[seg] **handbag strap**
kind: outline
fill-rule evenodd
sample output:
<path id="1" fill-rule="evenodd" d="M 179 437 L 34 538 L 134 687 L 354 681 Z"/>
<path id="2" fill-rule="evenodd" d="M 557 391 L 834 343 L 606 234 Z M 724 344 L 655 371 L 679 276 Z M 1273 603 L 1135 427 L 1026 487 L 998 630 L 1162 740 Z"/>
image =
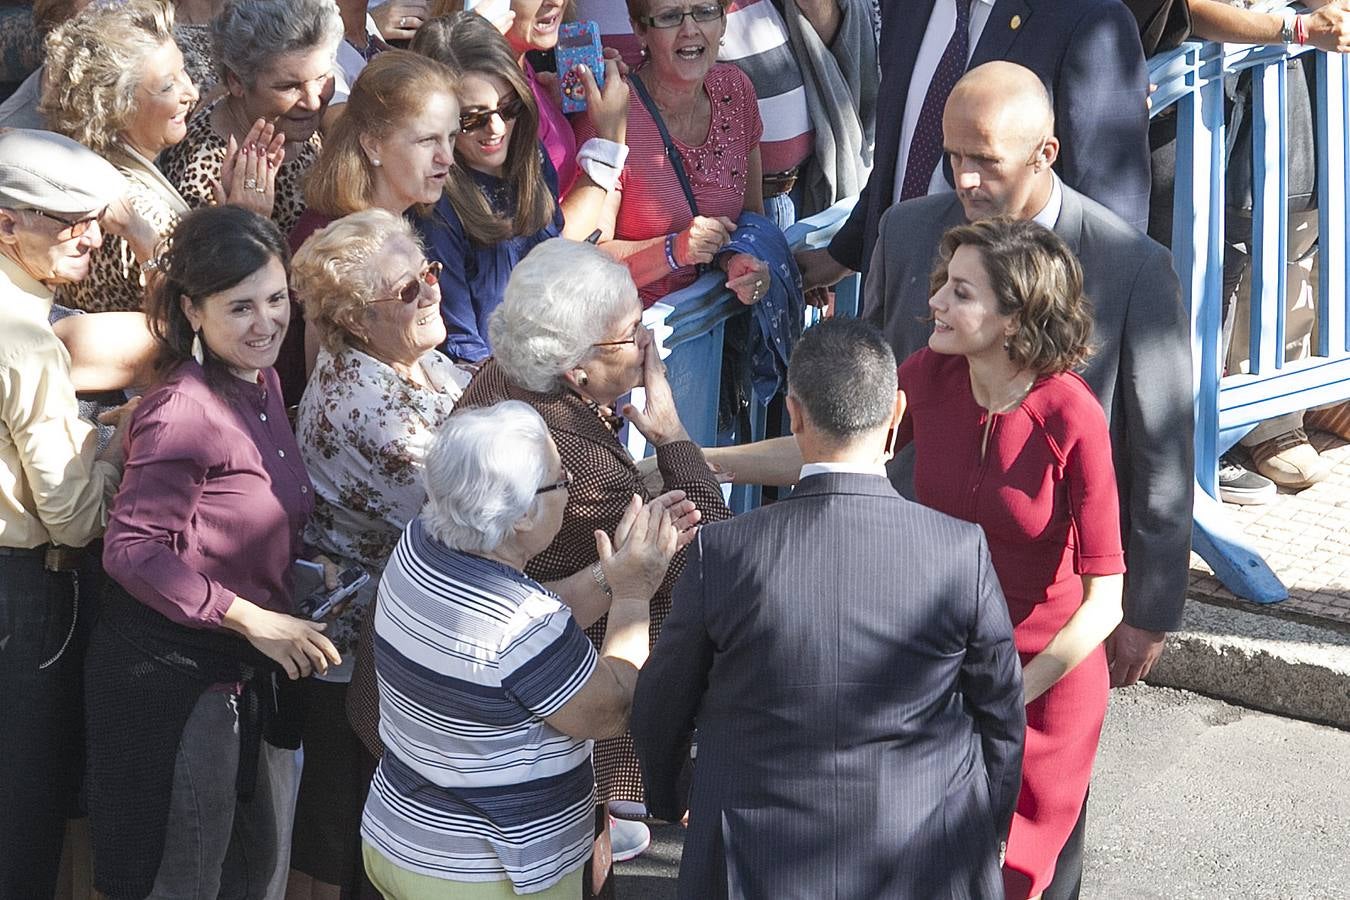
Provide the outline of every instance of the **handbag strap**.
<path id="1" fill-rule="evenodd" d="M 651 116 L 659 132 L 667 156 L 680 184 L 693 216 L 699 216 L 696 199 L 682 157 L 671 136 L 661 114 L 639 76 L 634 72 L 629 75 L 630 84 L 636 91 L 639 98 Z"/>

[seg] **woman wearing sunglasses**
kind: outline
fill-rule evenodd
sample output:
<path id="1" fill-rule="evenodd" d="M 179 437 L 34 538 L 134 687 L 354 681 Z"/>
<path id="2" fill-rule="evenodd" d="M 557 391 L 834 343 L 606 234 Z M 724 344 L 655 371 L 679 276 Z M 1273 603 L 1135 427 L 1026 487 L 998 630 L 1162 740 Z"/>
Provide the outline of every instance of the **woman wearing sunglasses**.
<path id="1" fill-rule="evenodd" d="M 373 578 L 328 624 L 326 631 L 344 662 L 304 681 L 305 718 L 302 733 L 305 756 L 291 850 L 291 889 L 303 897 L 318 898 L 356 892 L 361 871 L 359 833 L 361 811 L 375 759 L 363 746 L 346 715 L 346 700 L 355 662 L 357 637 L 384 567 L 403 528 L 419 509 L 425 496 L 420 476 L 427 445 L 454 408 L 469 377 L 434 349 L 446 338 L 439 310 L 438 264 L 427 262 L 411 226 L 402 216 L 383 209 L 369 209 L 343 217 L 314 233 L 296 254 L 292 268 L 292 287 L 322 348 L 299 408 L 295 431 L 314 487 L 315 507 L 305 539 L 343 567 L 360 566 Z"/>
<path id="2" fill-rule="evenodd" d="M 445 349 L 453 359 L 477 364 L 492 354 L 485 323 L 499 303 L 512 268 L 539 242 L 560 235 L 580 240 L 594 230 L 607 193 L 584 171 L 560 203 L 558 174 L 539 140 L 540 109 L 512 48 L 489 21 L 474 13 L 458 13 L 430 20 L 419 29 L 411 48 L 449 66 L 458 76 L 459 130 L 454 147 L 456 166 L 446 179 L 445 194 L 429 214 L 418 218 L 417 224 L 432 257 L 443 263 L 442 308 L 449 334 Z M 610 62 L 606 92 L 598 92 L 588 72 L 583 76 L 603 143 L 622 149 L 627 108 L 627 89 Z"/>

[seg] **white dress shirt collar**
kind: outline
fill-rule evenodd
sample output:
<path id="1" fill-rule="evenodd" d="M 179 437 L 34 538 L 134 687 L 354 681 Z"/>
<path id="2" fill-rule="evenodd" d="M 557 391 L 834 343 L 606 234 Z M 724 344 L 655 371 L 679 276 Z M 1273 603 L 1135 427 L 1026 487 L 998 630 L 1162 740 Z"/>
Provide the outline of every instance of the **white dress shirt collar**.
<path id="1" fill-rule="evenodd" d="M 884 465 L 846 462 L 816 462 L 803 465 L 799 475 L 799 481 L 814 475 L 835 473 L 840 474 L 860 474 L 886 477 L 886 471 Z"/>
<path id="2" fill-rule="evenodd" d="M 1051 194 L 1042 210 L 1032 217 L 1032 220 L 1050 230 L 1054 230 L 1061 212 L 1063 203 L 1063 193 L 1062 182 L 1053 169 L 1050 173 L 1053 181 Z"/>

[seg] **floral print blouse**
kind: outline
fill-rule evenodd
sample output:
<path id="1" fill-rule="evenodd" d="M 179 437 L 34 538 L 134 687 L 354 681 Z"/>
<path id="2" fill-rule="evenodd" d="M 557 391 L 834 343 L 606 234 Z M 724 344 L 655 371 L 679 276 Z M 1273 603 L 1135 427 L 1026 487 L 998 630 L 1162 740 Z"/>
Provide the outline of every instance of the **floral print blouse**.
<path id="1" fill-rule="evenodd" d="M 425 453 L 437 429 L 451 414 L 471 376 L 437 351 L 429 351 L 419 360 L 431 386 L 424 388 L 403 378 L 391 366 L 350 346 L 337 354 L 321 351 L 299 407 L 296 429 L 302 455 L 314 487 L 316 503 L 305 534 L 307 542 L 343 566 L 359 565 L 371 574 L 371 581 L 325 631 L 344 658 L 343 667 L 329 671 L 329 680 L 348 680 L 358 635 L 382 571 L 406 524 L 420 511 L 425 499 L 421 475 Z"/>

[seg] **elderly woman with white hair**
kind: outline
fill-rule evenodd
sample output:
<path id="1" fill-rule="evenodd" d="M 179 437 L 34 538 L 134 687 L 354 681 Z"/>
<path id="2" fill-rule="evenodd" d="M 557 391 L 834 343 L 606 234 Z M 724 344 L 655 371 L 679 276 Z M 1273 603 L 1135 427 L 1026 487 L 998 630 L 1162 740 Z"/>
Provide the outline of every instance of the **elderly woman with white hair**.
<path id="1" fill-rule="evenodd" d="M 159 0 L 127 0 L 117 4 L 94 4 L 54 29 L 46 39 L 47 54 L 40 110 L 48 126 L 99 153 L 126 177 L 130 188 L 125 200 L 139 215 L 137 241 L 109 235 L 92 253 L 89 276 L 58 291 L 59 303 L 89 312 L 142 310 L 144 295 L 142 264 L 190 207 L 153 162 L 161 152 L 185 139 L 188 117 L 199 97 L 175 38 L 174 7 Z M 272 209 L 265 195 L 232 182 L 224 186 L 219 199 L 267 216 Z"/>
<path id="2" fill-rule="evenodd" d="M 335 87 L 335 55 L 345 30 L 334 0 L 231 0 L 211 23 L 212 44 L 226 95 L 196 112 L 188 122 L 186 138 L 164 153 L 158 164 L 192 208 L 218 202 L 233 183 L 262 194 L 270 204 L 271 217 L 284 234 L 289 232 L 304 210 L 302 178 L 320 154 L 321 142 L 319 128 Z"/>
<path id="3" fill-rule="evenodd" d="M 526 403 L 509 401 L 488 408 L 456 413 L 443 427 L 428 450 L 425 475 L 427 506 L 405 531 L 383 576 L 373 628 L 385 753 L 373 780 L 362 823 L 366 869 L 372 881 L 387 898 L 509 898 L 518 894 L 572 900 L 580 894 L 582 870 L 591 848 L 594 787 L 590 741 L 625 732 L 636 676 L 648 653 L 649 601 L 680 539 L 669 510 L 659 501 L 644 506 L 631 496 L 611 538 L 602 530 L 588 538 L 602 564 L 623 553 L 660 563 L 641 567 L 646 576 L 612 579 L 606 638 L 597 652 L 580 628 L 595 616 L 570 606 L 524 570 L 564 529 L 576 482 L 542 417 Z"/>
<path id="4" fill-rule="evenodd" d="M 483 406 L 514 398 L 529 404 L 543 416 L 575 481 L 569 494 L 563 525 L 556 539 L 528 564 L 527 573 L 543 582 L 589 571 L 598 582 L 608 575 L 590 536 L 597 530 L 613 529 L 635 493 L 646 501 L 650 495 L 634 461 L 617 437 L 620 422 L 613 407 L 636 386 L 646 387 L 645 410 L 627 404 L 621 412 L 652 444 L 665 490 L 682 490 L 707 523 L 730 517 L 720 488 L 699 447 L 691 441 L 679 418 L 653 336 L 643 325 L 638 293 L 627 268 L 592 245 L 559 238 L 541 243 L 514 269 L 501 304 L 488 322 L 495 356 L 482 367 L 460 401 L 462 406 Z M 596 771 L 601 801 L 643 801 L 640 773 L 628 735 L 596 746 Z M 650 638 L 654 642 L 670 606 L 671 589 L 683 563 L 683 553 L 676 555 L 666 579 L 652 599 Z M 603 620 L 589 634 L 597 644 L 606 636 Z"/>

